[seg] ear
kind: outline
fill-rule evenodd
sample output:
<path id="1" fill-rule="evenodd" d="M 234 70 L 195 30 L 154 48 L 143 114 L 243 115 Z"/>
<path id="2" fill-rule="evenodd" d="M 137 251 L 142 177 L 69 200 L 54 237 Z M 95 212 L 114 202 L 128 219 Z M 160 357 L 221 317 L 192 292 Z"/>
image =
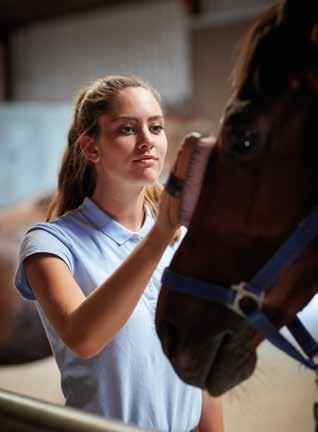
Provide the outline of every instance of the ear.
<path id="1" fill-rule="evenodd" d="M 88 161 L 94 164 L 98 162 L 100 158 L 99 150 L 93 137 L 86 135 L 82 135 L 79 139 L 79 144 L 81 148 L 81 150 L 87 160 Z"/>

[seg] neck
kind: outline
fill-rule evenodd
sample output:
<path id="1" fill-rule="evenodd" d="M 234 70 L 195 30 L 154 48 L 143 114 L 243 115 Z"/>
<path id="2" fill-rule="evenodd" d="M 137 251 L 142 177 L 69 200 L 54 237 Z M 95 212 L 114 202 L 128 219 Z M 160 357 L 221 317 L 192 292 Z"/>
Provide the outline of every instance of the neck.
<path id="1" fill-rule="evenodd" d="M 138 231 L 142 226 L 144 219 L 144 202 L 145 188 L 142 187 L 134 190 L 130 187 L 125 188 L 123 187 L 119 188 L 107 187 L 103 186 L 102 188 L 97 186 L 94 193 L 92 199 L 96 205 L 109 215 L 115 220 L 126 228 L 132 231 Z"/>

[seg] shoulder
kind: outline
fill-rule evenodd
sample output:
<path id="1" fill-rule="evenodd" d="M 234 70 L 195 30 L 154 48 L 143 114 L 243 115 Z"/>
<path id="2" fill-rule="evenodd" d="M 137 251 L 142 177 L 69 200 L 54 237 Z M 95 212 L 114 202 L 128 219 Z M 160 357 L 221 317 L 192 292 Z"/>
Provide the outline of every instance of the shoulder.
<path id="1" fill-rule="evenodd" d="M 72 270 L 73 266 L 73 234 L 75 230 L 74 226 L 74 213 L 68 214 L 49 222 L 38 223 L 29 229 L 25 235 L 20 250 L 20 260 L 23 260 L 27 257 L 36 253 L 50 253 L 61 257 L 68 265 Z"/>
<path id="2" fill-rule="evenodd" d="M 39 246 L 43 244 L 50 244 L 58 241 L 65 245 L 68 243 L 67 238 L 67 233 L 59 224 L 52 222 L 47 222 L 43 223 L 38 223 L 28 230 L 24 237 L 22 244 L 22 249 L 27 248 L 33 248 Z"/>
<path id="3" fill-rule="evenodd" d="M 63 218 L 59 218 L 54 221 L 36 224 L 30 229 L 29 229 L 25 235 L 20 248 L 19 261 L 15 277 L 15 285 L 22 295 L 25 298 L 34 300 L 35 299 L 27 280 L 24 268 L 24 261 L 29 257 L 36 254 L 44 253 L 53 255 L 63 260 L 68 267 L 71 273 L 74 274 L 76 261 L 72 245 L 71 238 L 69 234 L 69 229 L 63 220 Z"/>
<path id="4" fill-rule="evenodd" d="M 30 228 L 27 232 L 25 236 L 25 240 L 30 241 L 41 241 L 41 239 L 47 239 L 53 238 L 57 239 L 65 244 L 69 243 L 72 236 L 72 233 L 76 231 L 76 227 L 80 219 L 80 213 L 77 209 L 57 218 L 51 221 L 39 223 Z"/>

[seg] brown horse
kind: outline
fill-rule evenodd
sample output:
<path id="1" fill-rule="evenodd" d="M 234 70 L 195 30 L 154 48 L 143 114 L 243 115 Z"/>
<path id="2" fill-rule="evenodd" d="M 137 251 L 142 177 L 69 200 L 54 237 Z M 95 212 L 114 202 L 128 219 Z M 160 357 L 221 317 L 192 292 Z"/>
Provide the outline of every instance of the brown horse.
<path id="1" fill-rule="evenodd" d="M 273 7 L 259 18 L 248 34 L 241 54 L 234 94 L 227 107 L 217 141 L 209 160 L 199 199 L 187 234 L 171 263 L 170 269 L 177 274 L 226 287 L 250 281 L 318 203 L 318 22 L 317 1 L 300 2 L 293 0 Z M 264 337 L 250 325 L 244 317 L 221 304 L 179 292 L 164 284 L 158 302 L 156 324 L 163 348 L 178 375 L 187 383 L 206 389 L 213 395 L 220 395 L 247 378 L 253 373 L 256 363 L 256 348 Z M 318 291 L 318 240 L 314 239 L 294 262 L 286 267 L 272 282 L 262 304 L 262 309 L 277 329 L 293 321 L 295 316 L 312 298 Z"/>
<path id="2" fill-rule="evenodd" d="M 18 364 L 36 360 L 49 356 L 51 354 L 51 350 L 38 314 L 34 304 L 21 298 L 14 287 L 14 275 L 17 264 L 19 249 L 24 234 L 30 226 L 37 222 L 43 221 L 45 218 L 49 197 L 45 197 L 37 200 L 31 200 L 9 207 L 1 209 L 0 214 L 0 286 L 1 290 L 0 305 L 0 365 Z"/>

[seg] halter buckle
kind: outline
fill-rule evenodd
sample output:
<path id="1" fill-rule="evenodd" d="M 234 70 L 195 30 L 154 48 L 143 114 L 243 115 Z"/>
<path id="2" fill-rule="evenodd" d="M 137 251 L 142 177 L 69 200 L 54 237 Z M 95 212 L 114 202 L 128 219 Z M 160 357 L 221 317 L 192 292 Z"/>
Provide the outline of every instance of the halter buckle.
<path id="1" fill-rule="evenodd" d="M 247 289 L 248 285 L 245 281 L 240 283 L 231 285 L 231 289 L 235 292 L 235 296 L 231 305 L 230 304 L 230 308 L 240 315 L 244 317 L 248 316 L 257 310 L 260 310 L 262 307 L 264 296 L 264 292 L 259 295 L 256 294 Z"/>

